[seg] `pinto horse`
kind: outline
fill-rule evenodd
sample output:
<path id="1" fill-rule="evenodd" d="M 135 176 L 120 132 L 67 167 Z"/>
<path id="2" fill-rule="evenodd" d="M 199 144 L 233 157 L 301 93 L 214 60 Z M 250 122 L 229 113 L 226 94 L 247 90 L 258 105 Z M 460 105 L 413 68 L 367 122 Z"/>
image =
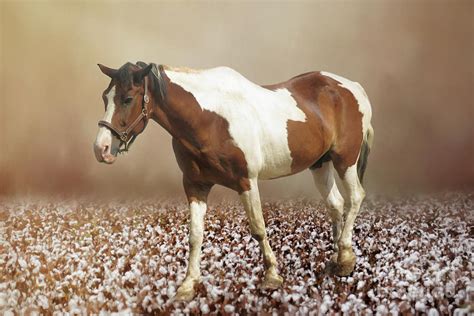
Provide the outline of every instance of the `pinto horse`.
<path id="1" fill-rule="evenodd" d="M 277 84 L 262 86 L 253 83 L 236 71 L 227 67 L 197 70 L 137 62 L 137 64 L 127 63 L 116 70 L 99 64 L 100 70 L 112 80 L 102 95 L 105 106 L 105 116 L 99 123 L 99 130 L 94 146 L 98 162 L 113 163 L 118 153 L 127 150 L 135 139 L 145 128 L 151 118 L 171 134 L 175 156 L 183 175 L 183 183 L 190 210 L 189 262 L 185 279 L 177 291 L 176 300 L 191 300 L 195 294 L 194 286 L 200 281 L 200 257 L 208 195 L 213 185 L 219 184 L 238 192 L 248 218 L 252 237 L 258 241 L 263 255 L 265 270 L 262 288 L 278 288 L 284 280 L 277 274 L 277 262 L 266 234 L 257 180 L 279 178 L 310 169 L 315 183 L 327 206 L 332 225 L 334 253 L 328 266 L 330 271 L 339 276 L 349 275 L 355 268 L 356 257 L 352 249 L 352 233 L 355 219 L 365 195 L 361 184 L 374 134 L 371 124 L 371 107 L 364 89 L 357 83 L 328 72 L 309 72 Z M 344 188 L 342 197 L 335 180 L 337 174 Z"/>

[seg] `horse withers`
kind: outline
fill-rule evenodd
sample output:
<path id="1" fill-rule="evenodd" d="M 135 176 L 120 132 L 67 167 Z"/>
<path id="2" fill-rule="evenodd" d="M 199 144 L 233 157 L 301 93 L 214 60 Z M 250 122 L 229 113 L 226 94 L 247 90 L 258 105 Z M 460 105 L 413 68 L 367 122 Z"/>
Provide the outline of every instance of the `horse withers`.
<path id="1" fill-rule="evenodd" d="M 120 152 L 128 150 L 135 139 L 145 128 L 151 118 L 170 133 L 177 162 L 183 173 L 183 183 L 190 210 L 189 262 L 185 279 L 177 291 L 176 299 L 189 300 L 195 296 L 194 286 L 200 281 L 200 253 L 203 240 L 204 224 L 208 194 L 216 183 L 234 190 L 239 194 L 249 221 L 251 234 L 260 244 L 265 270 L 262 288 L 278 288 L 284 281 L 277 271 L 277 261 L 268 241 L 259 195 L 258 180 L 279 178 L 310 169 L 317 187 L 326 203 L 332 223 L 334 253 L 328 266 L 330 271 L 339 276 L 349 275 L 354 269 L 356 260 L 352 247 L 352 233 L 355 219 L 365 195 L 361 184 L 374 134 L 371 124 L 371 107 L 364 89 L 357 83 L 327 72 L 309 72 L 277 84 L 262 86 L 253 83 L 234 70 L 226 67 L 198 70 L 171 67 L 140 62 L 136 64 L 128 63 L 116 70 L 99 64 L 101 71 L 112 79 L 102 95 L 105 106 L 105 116 L 99 123 L 99 130 L 94 146 L 95 155 L 100 162 L 113 163 Z M 343 199 L 335 180 L 336 176 L 340 178 L 345 194 Z"/>

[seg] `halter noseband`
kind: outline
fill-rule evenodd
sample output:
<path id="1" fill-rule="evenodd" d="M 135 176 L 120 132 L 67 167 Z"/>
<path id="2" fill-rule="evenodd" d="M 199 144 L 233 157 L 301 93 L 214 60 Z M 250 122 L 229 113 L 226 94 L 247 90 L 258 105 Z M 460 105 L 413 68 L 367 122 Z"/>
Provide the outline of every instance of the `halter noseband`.
<path id="1" fill-rule="evenodd" d="M 138 117 L 124 130 L 120 131 L 117 129 L 110 123 L 101 119 L 98 123 L 98 127 L 104 127 L 110 130 L 120 141 L 119 149 L 119 153 L 127 152 L 129 148 L 134 141 L 138 135 L 133 135 L 128 141 L 128 137 L 131 131 L 143 120 L 144 122 L 144 129 L 148 122 L 148 118 L 149 114 L 148 110 L 146 106 L 149 103 L 150 99 L 148 95 L 148 78 L 144 77 L 144 93 L 142 105 L 142 110 Z M 156 71 L 156 65 L 152 63 L 152 73 L 157 77 L 159 84 L 161 80 L 161 74 Z M 161 83 L 160 86 L 160 93 L 164 99 L 164 95 L 161 88 Z M 161 71 L 161 64 L 160 66 L 160 73 Z M 120 148 L 124 145 L 123 149 Z"/>

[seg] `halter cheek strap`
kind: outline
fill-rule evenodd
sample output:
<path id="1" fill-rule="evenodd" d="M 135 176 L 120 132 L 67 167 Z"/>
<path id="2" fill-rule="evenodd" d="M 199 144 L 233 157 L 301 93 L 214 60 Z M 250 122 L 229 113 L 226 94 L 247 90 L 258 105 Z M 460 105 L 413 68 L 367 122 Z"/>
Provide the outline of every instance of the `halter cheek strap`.
<path id="1" fill-rule="evenodd" d="M 119 152 L 126 152 L 129 148 L 136 138 L 136 135 L 132 135 L 131 139 L 128 139 L 130 133 L 143 119 L 144 123 L 144 129 L 148 122 L 148 116 L 149 114 L 146 106 L 150 100 L 148 95 L 148 91 L 147 78 L 144 78 L 145 83 L 143 100 L 142 105 L 142 110 L 138 117 L 124 130 L 120 131 L 117 129 L 110 123 L 101 119 L 98 123 L 99 127 L 105 127 L 109 129 L 112 133 L 118 137 L 121 142 L 119 148 L 124 144 L 124 149 L 119 150 Z"/>

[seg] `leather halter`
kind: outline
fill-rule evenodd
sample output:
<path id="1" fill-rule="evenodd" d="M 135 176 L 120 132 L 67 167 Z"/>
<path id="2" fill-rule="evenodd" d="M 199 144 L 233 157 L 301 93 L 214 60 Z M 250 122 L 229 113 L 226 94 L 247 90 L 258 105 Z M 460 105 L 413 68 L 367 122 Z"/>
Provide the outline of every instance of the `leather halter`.
<path id="1" fill-rule="evenodd" d="M 143 120 L 144 122 L 144 130 L 148 122 L 149 116 L 149 112 L 147 108 L 147 104 L 149 103 L 150 99 L 148 95 L 148 80 L 147 75 L 144 79 L 144 92 L 142 104 L 142 108 L 141 112 L 138 116 L 126 129 L 121 131 L 116 128 L 110 123 L 101 119 L 98 123 L 98 127 L 104 127 L 110 130 L 120 141 L 119 149 L 118 153 L 127 152 L 132 144 L 136 140 L 137 135 L 132 135 L 129 140 L 129 135 L 138 124 Z M 162 87 L 162 78 L 161 73 L 162 69 L 162 65 L 160 65 L 160 72 L 157 72 L 155 64 L 152 64 L 151 72 L 157 77 L 160 89 L 160 92 L 163 102 L 165 97 L 164 91 Z M 122 145 L 125 147 L 122 149 Z"/>

